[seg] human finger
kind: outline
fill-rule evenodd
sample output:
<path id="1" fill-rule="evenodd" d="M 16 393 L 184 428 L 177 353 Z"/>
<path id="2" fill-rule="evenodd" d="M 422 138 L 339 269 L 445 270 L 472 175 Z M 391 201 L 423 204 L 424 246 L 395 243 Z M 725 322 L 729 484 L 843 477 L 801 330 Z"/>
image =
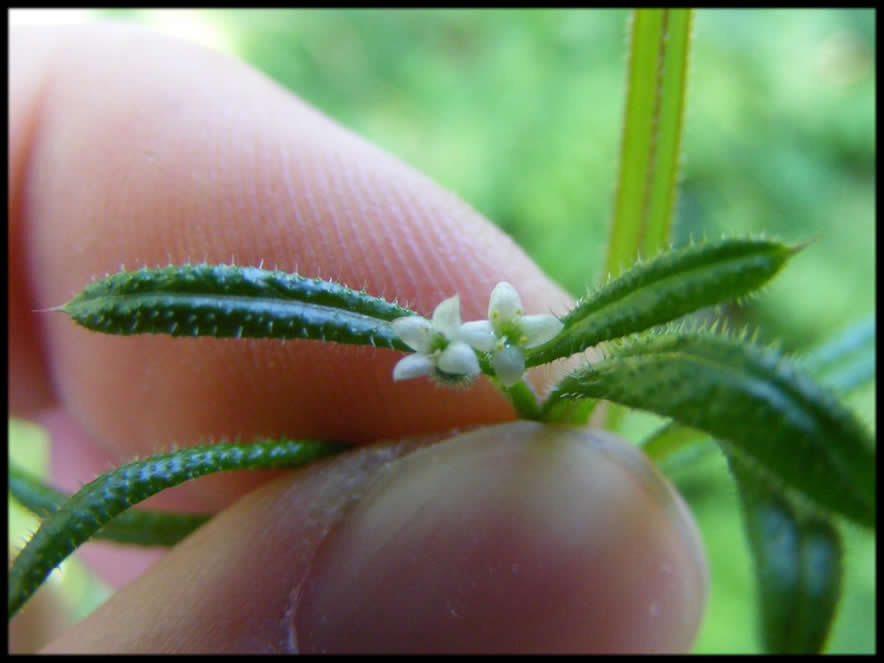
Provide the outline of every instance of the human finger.
<path id="1" fill-rule="evenodd" d="M 699 626 L 707 590 L 707 573 L 700 540 L 688 511 L 675 491 L 636 448 L 608 433 L 516 422 L 476 430 L 411 452 L 400 443 L 365 447 L 339 460 L 266 484 L 228 509 L 51 646 L 52 652 L 473 652 L 672 652 L 689 650 Z"/>
<path id="2" fill-rule="evenodd" d="M 484 318 L 489 290 L 499 279 L 514 282 L 530 311 L 561 310 L 568 298 L 503 234 L 457 199 L 412 169 L 343 129 L 248 67 L 227 58 L 132 27 L 104 24 L 46 31 L 14 31 L 11 38 L 10 153 L 10 401 L 14 415 L 59 406 L 110 463 L 179 445 L 228 438 L 281 435 L 360 442 L 510 419 L 514 411 L 486 381 L 467 391 L 440 390 L 427 381 L 392 383 L 392 367 L 401 355 L 389 351 L 304 341 L 185 339 L 159 336 L 109 337 L 81 329 L 63 315 L 33 312 L 65 302 L 94 277 L 126 267 L 204 261 L 272 266 L 335 280 L 405 302 L 426 316 L 441 299 L 459 292 L 465 319 Z M 248 478 L 226 477 L 216 483 L 200 482 L 201 497 L 220 505 L 252 484 Z"/>

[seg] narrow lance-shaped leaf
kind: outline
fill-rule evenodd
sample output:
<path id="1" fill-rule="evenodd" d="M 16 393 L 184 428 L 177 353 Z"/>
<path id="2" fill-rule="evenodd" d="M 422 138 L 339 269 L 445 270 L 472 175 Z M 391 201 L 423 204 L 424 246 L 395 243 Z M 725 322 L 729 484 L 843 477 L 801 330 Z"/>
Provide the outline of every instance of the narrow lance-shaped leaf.
<path id="1" fill-rule="evenodd" d="M 57 510 L 43 521 L 36 533 L 16 557 L 8 574 L 8 615 L 10 620 L 57 565 L 110 520 L 135 504 L 165 489 L 208 474 L 233 470 L 294 467 L 340 451 L 346 447 L 340 444 L 312 441 L 270 440 L 244 444 L 216 444 L 180 450 L 133 462 L 103 475 L 86 485 Z"/>
<path id="2" fill-rule="evenodd" d="M 852 325 L 810 351 L 801 358 L 801 366 L 810 371 L 819 382 L 845 396 L 875 379 L 875 321 L 872 316 Z M 682 425 L 671 420 L 649 435 L 641 444 L 642 450 L 658 464 L 680 450 L 709 439 L 708 434 Z M 592 403 L 590 399 L 571 403 Z"/>
<path id="3" fill-rule="evenodd" d="M 571 355 L 601 342 L 645 330 L 705 307 L 742 297 L 761 287 L 779 271 L 796 250 L 773 240 L 732 238 L 711 242 L 704 242 L 662 254 L 647 262 L 638 264 L 597 291 L 581 299 L 572 311 L 562 318 L 564 329 L 558 336 L 547 343 L 526 353 L 526 365 L 533 366 Z"/>
<path id="4" fill-rule="evenodd" d="M 118 273 L 91 284 L 61 309 L 80 324 L 92 330 L 112 334 L 167 334 L 175 336 L 194 336 L 316 339 L 341 343 L 364 344 L 406 350 L 411 350 L 399 340 L 389 323 L 393 319 L 415 313 L 397 305 L 335 283 L 282 272 L 230 265 L 186 265 Z"/>
<path id="5" fill-rule="evenodd" d="M 814 382 L 802 370 L 772 351 L 745 344 L 737 340 L 705 333 L 662 333 L 639 337 L 610 352 L 606 359 L 586 366 L 566 377 L 551 393 L 550 401 L 566 398 L 602 398 L 674 418 L 679 423 L 705 431 L 738 450 L 745 462 L 758 464 L 772 477 L 807 497 L 819 507 L 835 511 L 868 527 L 875 522 L 875 456 L 871 436 L 862 423 L 829 392 Z"/>
<path id="6" fill-rule="evenodd" d="M 143 546 L 172 546 L 176 544 L 210 519 L 210 514 L 161 512 L 131 509 L 115 517 L 95 533 L 93 539 Z M 70 497 L 45 485 L 40 481 L 9 462 L 9 494 L 41 519 L 54 513 L 68 501 Z"/>
<path id="7" fill-rule="evenodd" d="M 738 485 L 744 522 L 755 566 L 760 613 L 760 631 L 765 650 L 774 653 L 813 653 L 822 651 L 836 614 L 843 581 L 842 557 L 843 553 L 839 534 L 833 524 L 797 504 L 788 493 L 777 490 L 757 469 L 751 471 L 731 453 L 727 457 Z M 803 357 L 801 364 L 816 374 L 823 383 L 846 394 L 862 385 L 865 380 L 848 378 L 862 373 L 866 380 L 874 378 L 874 318 L 853 325 Z M 667 469 L 672 453 L 693 442 L 709 438 L 706 434 L 670 421 L 647 439 L 641 448 L 655 461 L 665 460 L 662 469 Z M 854 366 L 871 364 L 871 370 L 855 371 Z"/>
<path id="8" fill-rule="evenodd" d="M 842 393 L 847 393 L 874 380 L 876 371 L 875 332 L 875 320 L 873 315 L 852 325 L 829 341 L 816 348 L 802 358 L 802 364 L 816 376 L 819 380 Z"/>
<path id="9" fill-rule="evenodd" d="M 842 562 L 843 553 L 840 535 L 831 522 L 799 506 L 794 500 L 771 485 L 760 475 L 741 462 L 737 456 L 729 454 L 730 465 L 738 484 L 745 527 L 755 565 L 761 621 L 761 634 L 764 647 L 769 653 L 821 653 L 831 629 L 841 593 L 843 575 Z"/>
<path id="10" fill-rule="evenodd" d="M 814 371 L 821 371 L 832 366 L 837 366 L 855 354 L 863 354 L 870 346 L 874 350 L 874 345 L 876 325 L 874 316 L 870 316 L 850 325 L 842 331 L 806 354 L 802 359 L 805 366 Z"/>

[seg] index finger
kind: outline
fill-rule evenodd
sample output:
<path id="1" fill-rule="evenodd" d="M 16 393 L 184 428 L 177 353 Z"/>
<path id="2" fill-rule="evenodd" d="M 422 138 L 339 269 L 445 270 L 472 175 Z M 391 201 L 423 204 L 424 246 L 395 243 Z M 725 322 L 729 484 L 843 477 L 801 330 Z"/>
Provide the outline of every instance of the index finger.
<path id="1" fill-rule="evenodd" d="M 444 298 L 459 292 L 464 320 L 486 317 L 488 292 L 501 279 L 517 285 L 528 311 L 562 310 L 567 299 L 506 236 L 457 199 L 412 169 L 343 129 L 249 68 L 226 58 L 131 27 L 100 25 L 69 28 L 52 33 L 12 33 L 10 115 L 10 402 L 14 413 L 61 407 L 96 445 L 123 457 L 211 439 L 278 435 L 359 442 L 512 419 L 511 406 L 484 380 L 468 391 L 441 390 L 426 381 L 392 383 L 392 367 L 401 355 L 390 351 L 313 342 L 167 338 L 162 336 L 110 337 L 83 330 L 62 315 L 32 313 L 65 302 L 94 277 L 125 268 L 194 262 L 258 264 L 333 280 L 405 303 L 426 316 Z"/>

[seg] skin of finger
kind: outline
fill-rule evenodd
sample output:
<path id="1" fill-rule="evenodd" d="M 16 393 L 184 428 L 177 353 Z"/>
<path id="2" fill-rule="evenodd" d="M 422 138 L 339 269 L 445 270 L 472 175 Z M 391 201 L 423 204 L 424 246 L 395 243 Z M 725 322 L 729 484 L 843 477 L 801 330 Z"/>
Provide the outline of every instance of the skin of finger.
<path id="1" fill-rule="evenodd" d="M 185 339 L 160 336 L 113 337 L 87 332 L 59 313 L 33 312 L 66 302 L 93 278 L 124 267 L 204 261 L 259 265 L 327 278 L 405 303 L 426 316 L 440 300 L 459 292 L 464 320 L 485 318 L 488 294 L 497 280 L 509 280 L 519 289 L 528 312 L 564 311 L 569 300 L 509 239 L 453 195 L 326 118 L 242 63 L 129 26 L 107 24 L 58 28 L 48 33 L 12 31 L 10 69 L 27 71 L 28 84 L 12 75 L 11 117 L 11 159 L 10 260 L 10 371 L 11 401 L 22 413 L 57 405 L 69 411 L 90 440 L 118 462 L 176 445 L 259 435 L 366 441 L 511 419 L 513 410 L 488 382 L 480 381 L 469 391 L 441 390 L 425 380 L 394 384 L 390 378 L 400 352 L 299 341 Z"/>
<path id="2" fill-rule="evenodd" d="M 673 489 L 634 447 L 607 433 L 515 422 L 475 430 L 382 463 L 365 462 L 376 446 L 361 449 L 342 473 L 344 457 L 263 486 L 231 507 L 50 647 L 51 652 L 267 652 L 280 650 L 386 652 L 671 652 L 689 650 L 699 625 L 707 592 L 707 569 L 693 519 Z M 233 529 L 242 535 L 231 541 L 225 534 Z"/>
<path id="3" fill-rule="evenodd" d="M 21 225 L 23 184 L 29 164 L 28 159 L 40 113 L 38 103 L 41 96 L 41 89 L 53 50 L 47 32 L 38 32 L 29 35 L 30 46 L 27 57 L 15 58 L 15 67 L 10 60 L 8 105 L 9 113 L 8 238 L 8 353 L 10 384 L 8 399 L 10 411 L 25 417 L 34 415 L 41 407 L 53 399 L 47 368 L 37 332 L 37 317 L 32 314 L 31 307 L 35 297 L 25 276 L 27 262 L 21 248 L 25 230 Z M 10 55 L 15 49 L 16 37 L 22 33 L 14 31 L 10 35 Z"/>
<path id="4" fill-rule="evenodd" d="M 32 654 L 38 652 L 60 633 L 71 626 L 74 621 L 72 611 L 65 600 L 59 587 L 51 583 L 47 583 L 40 588 L 9 624 L 8 629 L 8 654 Z"/>

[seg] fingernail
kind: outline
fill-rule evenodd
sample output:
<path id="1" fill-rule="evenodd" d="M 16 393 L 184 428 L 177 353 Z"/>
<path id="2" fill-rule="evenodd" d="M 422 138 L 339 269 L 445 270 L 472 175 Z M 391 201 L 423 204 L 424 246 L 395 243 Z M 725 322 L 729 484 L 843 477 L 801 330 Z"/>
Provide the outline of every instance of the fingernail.
<path id="1" fill-rule="evenodd" d="M 322 542 L 299 589 L 293 613 L 293 642 L 301 652 L 376 652 L 399 653 L 470 652 L 647 652 L 688 650 L 698 629 L 706 594 L 706 568 L 697 532 L 689 513 L 671 486 L 635 448 L 607 433 L 516 422 L 477 430 L 413 453 L 390 464 L 364 497 Z"/>

